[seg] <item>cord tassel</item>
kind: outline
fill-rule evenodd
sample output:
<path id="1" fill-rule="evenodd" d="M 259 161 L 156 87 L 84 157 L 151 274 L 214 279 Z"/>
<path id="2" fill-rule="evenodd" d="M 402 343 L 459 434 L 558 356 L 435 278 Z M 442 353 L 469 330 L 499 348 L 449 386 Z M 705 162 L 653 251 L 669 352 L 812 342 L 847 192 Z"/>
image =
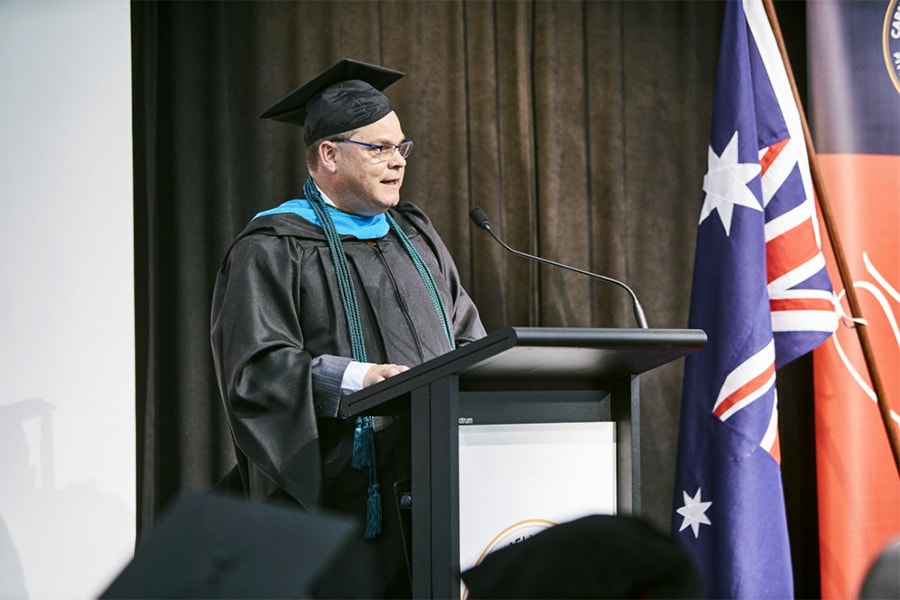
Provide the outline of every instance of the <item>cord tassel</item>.
<path id="1" fill-rule="evenodd" d="M 368 489 L 368 493 L 366 519 L 366 525 L 364 535 L 366 539 L 372 539 L 379 535 L 382 531 L 382 505 L 381 496 L 378 483 L 373 483 Z"/>
<path id="2" fill-rule="evenodd" d="M 354 469 L 361 469 L 372 466 L 374 462 L 374 417 L 357 417 L 354 433 L 352 460 L 351 464 Z"/>

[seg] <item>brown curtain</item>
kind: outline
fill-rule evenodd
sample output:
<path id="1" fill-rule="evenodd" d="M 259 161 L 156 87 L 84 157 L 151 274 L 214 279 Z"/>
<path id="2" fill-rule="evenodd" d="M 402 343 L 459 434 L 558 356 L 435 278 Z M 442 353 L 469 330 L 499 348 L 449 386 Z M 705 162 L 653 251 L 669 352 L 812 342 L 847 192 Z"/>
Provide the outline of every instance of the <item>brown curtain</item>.
<path id="1" fill-rule="evenodd" d="M 635 327 L 629 296 L 620 288 L 509 255 L 467 219 L 471 207 L 482 206 L 498 234 L 515 248 L 628 282 L 640 297 L 651 327 L 679 328 L 687 325 L 695 230 L 702 193 L 723 3 L 719 1 L 346 1 L 133 2 L 137 297 L 139 530 L 147 527 L 179 490 L 210 487 L 231 466 L 233 455 L 212 373 L 208 339 L 209 298 L 217 266 L 233 237 L 255 213 L 297 195 L 305 178 L 301 131 L 286 125 L 257 119 L 259 113 L 301 83 L 344 56 L 386 65 L 408 73 L 387 91 L 408 137 L 415 140 L 402 196 L 428 211 L 452 252 L 489 331 L 506 326 Z M 679 361 L 641 377 L 644 515 L 666 530 L 670 521 L 682 366 Z M 802 45 L 802 3 L 781 26 Z"/>

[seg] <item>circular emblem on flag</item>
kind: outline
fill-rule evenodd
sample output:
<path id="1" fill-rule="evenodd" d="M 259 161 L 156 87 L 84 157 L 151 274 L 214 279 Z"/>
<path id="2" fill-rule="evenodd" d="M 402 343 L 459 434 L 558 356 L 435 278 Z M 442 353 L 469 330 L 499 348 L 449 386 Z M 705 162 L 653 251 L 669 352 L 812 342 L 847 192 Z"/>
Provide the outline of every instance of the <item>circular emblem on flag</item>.
<path id="1" fill-rule="evenodd" d="M 890 78 L 897 92 L 900 93 L 900 0 L 890 0 L 885 16 L 883 32 L 883 48 L 885 63 Z"/>

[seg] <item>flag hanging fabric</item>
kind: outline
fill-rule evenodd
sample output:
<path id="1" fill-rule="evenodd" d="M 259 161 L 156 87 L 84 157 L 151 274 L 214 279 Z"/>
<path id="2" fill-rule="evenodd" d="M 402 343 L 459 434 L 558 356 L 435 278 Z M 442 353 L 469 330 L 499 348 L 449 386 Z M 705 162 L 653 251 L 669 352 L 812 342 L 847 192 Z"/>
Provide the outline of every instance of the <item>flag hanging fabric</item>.
<path id="1" fill-rule="evenodd" d="M 821 0 L 807 5 L 811 127 L 815 136 L 819 164 L 857 298 L 890 409 L 891 427 L 900 428 L 900 279 L 900 3 L 896 0 L 880 0 L 873 2 Z M 867 571 L 883 547 L 900 537 L 900 479 L 855 330 L 842 326 L 833 338 L 813 353 L 814 372 L 821 598 L 857 598 Z M 847 316 L 850 312 L 842 284 L 836 290 Z M 826 244 L 826 256 L 836 283 L 838 279 Z"/>
<path id="2" fill-rule="evenodd" d="M 699 217 L 689 327 L 706 330 L 709 340 L 706 348 L 686 359 L 685 365 L 673 510 L 673 530 L 704 577 L 708 598 L 791 598 L 794 591 L 781 476 L 775 377 L 777 368 L 811 351 L 831 335 L 837 324 L 832 287 L 825 266 L 801 121 L 772 29 L 760 0 L 731 0 L 726 5 L 720 49 L 704 195 Z"/>

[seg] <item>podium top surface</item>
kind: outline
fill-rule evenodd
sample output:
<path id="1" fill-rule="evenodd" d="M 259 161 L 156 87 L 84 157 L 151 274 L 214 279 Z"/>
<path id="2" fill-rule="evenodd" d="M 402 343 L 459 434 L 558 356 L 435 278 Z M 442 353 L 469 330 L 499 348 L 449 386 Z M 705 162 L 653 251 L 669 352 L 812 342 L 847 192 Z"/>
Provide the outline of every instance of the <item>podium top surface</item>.
<path id="1" fill-rule="evenodd" d="M 629 377 L 640 374 L 699 350 L 706 346 L 707 338 L 705 331 L 692 329 L 560 328 L 525 328 L 513 327 L 495 331 L 483 338 L 421 364 L 389 379 L 345 397 L 341 401 L 340 415 L 345 418 L 356 416 L 441 378 L 456 374 L 462 383 L 483 381 L 532 382 L 536 380 L 563 381 L 569 380 L 588 381 Z"/>

